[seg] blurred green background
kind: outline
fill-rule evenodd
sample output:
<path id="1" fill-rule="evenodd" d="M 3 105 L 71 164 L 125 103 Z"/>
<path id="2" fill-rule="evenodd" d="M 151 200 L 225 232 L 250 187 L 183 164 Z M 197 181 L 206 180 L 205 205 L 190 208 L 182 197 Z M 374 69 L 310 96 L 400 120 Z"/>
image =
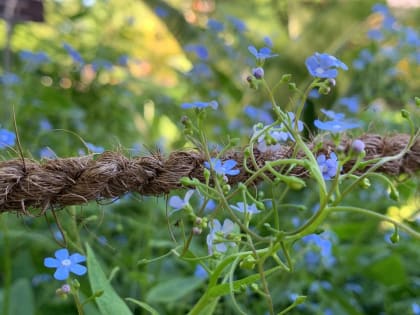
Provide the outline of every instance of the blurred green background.
<path id="1" fill-rule="evenodd" d="M 165 155 L 174 150 L 192 146 L 183 137 L 180 119 L 187 112 L 179 107 L 184 102 L 217 100 L 221 108 L 206 119 L 211 147 L 226 144 L 229 137 L 239 137 L 244 145 L 252 133 L 252 126 L 259 121 L 266 123 L 272 118 L 265 94 L 248 88 L 246 80 L 255 62 L 247 46 L 264 47 L 264 37 L 270 36 L 277 57 L 266 61 L 266 81 L 275 82 L 284 74 L 290 73 L 301 89 L 310 81 L 304 60 L 316 51 L 334 54 L 349 66 L 349 71 L 340 73 L 334 91 L 326 96 L 310 95 L 304 115 L 308 136 L 316 132 L 311 122 L 320 116 L 320 108 L 332 108 L 364 121 L 363 131 L 384 134 L 410 131 L 399 112 L 403 108 L 411 111 L 418 127 L 419 111 L 412 98 L 420 95 L 420 7 L 406 7 L 406 1 L 381 2 L 382 6 L 373 1 L 298 0 L 294 1 L 274 0 L 225 1 L 209 0 L 160 1 L 152 0 L 44 0 L 43 5 L 44 22 L 25 21 L 6 16 L 7 7 L 14 1 L 2 1 L 3 18 L 0 24 L 0 44 L 3 56 L 0 78 L 0 127 L 13 131 L 15 122 L 24 154 L 35 159 L 76 156 L 106 150 L 122 150 L 127 156 L 146 155 L 159 151 Z M 289 274 L 277 274 L 269 278 L 274 306 L 280 310 L 290 304 L 296 294 L 308 295 L 307 302 L 289 314 L 420 314 L 420 244 L 402 234 L 400 243 L 391 244 L 388 237 L 392 232 L 389 226 L 357 216 L 342 214 L 331 217 L 323 227 L 325 231 L 317 241 L 298 242 L 292 255 L 296 270 Z M 166 199 L 130 195 L 114 202 L 93 203 L 58 211 L 59 220 L 71 239 L 79 237 L 93 248 L 107 272 L 120 268 L 111 283 L 120 295 L 148 302 L 162 314 L 185 314 L 202 293 L 206 280 L 194 275 L 196 265 L 171 256 L 149 264 L 139 264 L 140 259 L 150 259 L 165 254 L 174 246 L 168 231 L 168 226 L 181 234 L 166 217 Z M 42 264 L 44 257 L 52 255 L 61 236 L 50 212 L 45 219 L 5 213 L 0 216 L 0 309 L 5 314 L 76 314 L 73 302 L 54 296 L 59 284 Z M 398 178 L 401 202 L 390 200 L 384 183 L 374 182 L 368 190 L 355 191 L 350 202 L 390 215 L 418 229 L 420 225 L 419 178 Z M 236 299 L 251 314 L 265 314 L 264 300 L 252 291 L 247 291 Z M 304 203 L 310 210 L 316 207 L 313 184 L 309 183 L 305 191 L 287 194 L 286 203 Z M 308 218 L 309 214 L 286 208 L 281 215 L 284 228 L 292 228 L 294 222 Z M 231 299 L 225 297 L 217 309 L 216 314 L 235 314 Z M 292 94 L 287 88 L 278 88 L 275 93 L 279 104 L 286 106 Z M 194 238 L 192 248 L 203 255 L 207 252 L 204 235 Z M 175 293 L 163 297 L 155 292 L 172 279 Z M 181 291 L 176 284 L 183 279 L 201 279 L 193 286 Z M 16 149 L 0 150 L 1 157 L 5 160 L 17 157 Z M 87 296 L 91 294 L 87 279 L 81 279 L 81 290 Z M 262 185 L 261 189 L 274 199 L 278 193 Z M 148 313 L 130 303 L 134 315 Z M 85 314 L 98 314 L 96 307 L 90 304 Z M 17 1 L 17 5 L 29 5 L 29 1 Z"/>

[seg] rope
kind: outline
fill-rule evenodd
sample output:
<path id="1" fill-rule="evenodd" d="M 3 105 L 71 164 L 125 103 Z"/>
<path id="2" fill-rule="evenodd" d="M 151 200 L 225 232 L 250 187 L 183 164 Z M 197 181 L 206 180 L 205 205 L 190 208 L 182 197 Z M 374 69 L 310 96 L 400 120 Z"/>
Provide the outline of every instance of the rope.
<path id="1" fill-rule="evenodd" d="M 83 204 L 93 200 L 98 201 L 122 196 L 129 192 L 135 192 L 141 195 L 161 195 L 182 187 L 179 180 L 183 177 L 195 178 L 204 182 L 203 171 L 205 158 L 203 154 L 195 150 L 188 151 L 175 151 L 166 158 L 159 154 L 152 154 L 151 156 L 128 158 L 118 152 L 107 151 L 102 154 L 68 158 L 46 159 L 39 161 L 28 159 L 14 159 L 0 162 L 0 212 L 15 212 L 30 216 L 29 210 L 41 210 L 40 215 L 51 208 L 61 208 L 66 206 Z M 404 150 L 409 142 L 409 136 L 405 134 L 398 134 L 391 136 L 383 136 L 367 133 L 359 138 L 365 143 L 366 160 L 396 155 Z M 393 176 L 404 174 L 412 175 L 420 170 L 420 138 L 417 138 L 413 146 L 399 159 L 392 160 L 378 167 L 375 171 Z M 257 166 L 262 167 L 266 162 L 293 157 L 294 146 L 281 146 L 279 150 L 266 152 L 254 151 Z M 240 172 L 237 176 L 228 176 L 231 185 L 243 182 L 251 176 L 243 168 L 244 150 L 230 150 L 220 158 L 223 160 L 234 159 Z M 348 154 L 352 139 L 343 139 L 338 148 L 330 141 L 323 141 L 319 149 L 316 142 L 308 143 L 309 148 L 318 154 L 323 153 L 327 154 L 340 149 Z M 296 165 L 288 175 L 300 177 L 308 177 L 308 170 Z M 354 163 L 354 159 L 343 166 L 343 172 L 348 171 Z M 248 159 L 246 167 L 256 170 Z M 297 152 L 297 158 L 304 158 L 303 152 Z"/>

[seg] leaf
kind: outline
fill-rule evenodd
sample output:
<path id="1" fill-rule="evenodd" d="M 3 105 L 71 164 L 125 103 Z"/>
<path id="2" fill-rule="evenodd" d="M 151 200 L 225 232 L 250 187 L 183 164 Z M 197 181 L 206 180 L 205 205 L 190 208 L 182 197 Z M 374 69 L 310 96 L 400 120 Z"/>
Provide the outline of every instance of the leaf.
<path id="1" fill-rule="evenodd" d="M 147 303 L 136 300 L 132 298 L 126 298 L 126 300 L 135 304 L 139 306 L 149 312 L 150 314 L 155 315 L 159 315 L 159 312 L 154 309 L 154 308 L 147 304 Z"/>
<path id="2" fill-rule="evenodd" d="M 95 300 L 102 315 L 132 315 L 132 313 L 126 304 L 113 289 L 95 256 L 92 250 L 88 244 L 86 244 L 87 252 L 87 264 L 89 280 L 91 287 L 93 292 L 103 291 L 103 294 Z"/>
<path id="3" fill-rule="evenodd" d="M 194 277 L 188 277 L 186 278 L 174 278 L 170 280 L 165 282 L 161 282 L 151 289 L 146 299 L 150 302 L 168 303 L 175 302 L 184 297 L 184 296 L 198 288 L 205 280 Z"/>
<path id="4" fill-rule="evenodd" d="M 11 298 L 9 314 L 20 314 L 31 315 L 35 314 L 34 305 L 34 298 L 32 290 L 31 285 L 28 279 L 21 278 L 15 281 L 11 289 Z"/>
<path id="5" fill-rule="evenodd" d="M 384 257 L 370 265 L 366 270 L 368 275 L 373 278 L 387 286 L 396 285 L 405 285 L 407 282 L 407 277 L 405 269 L 403 265 L 400 257 L 396 255 L 392 255 L 388 257 Z"/>

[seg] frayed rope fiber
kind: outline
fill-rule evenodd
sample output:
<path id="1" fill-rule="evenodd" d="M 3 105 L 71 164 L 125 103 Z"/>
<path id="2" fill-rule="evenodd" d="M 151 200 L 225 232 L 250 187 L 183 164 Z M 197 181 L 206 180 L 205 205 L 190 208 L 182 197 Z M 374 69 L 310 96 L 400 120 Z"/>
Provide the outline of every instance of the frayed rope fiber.
<path id="1" fill-rule="evenodd" d="M 100 155 L 42 160 L 40 162 L 28 159 L 16 159 L 0 162 L 0 212 L 15 212 L 26 215 L 30 214 L 29 209 L 36 209 L 41 210 L 40 214 L 51 208 L 60 208 L 65 206 L 82 204 L 92 200 L 101 200 L 119 197 L 129 192 L 136 192 L 142 195 L 158 195 L 167 194 L 172 190 L 181 188 L 180 179 L 184 177 L 195 178 L 204 182 L 203 171 L 205 159 L 203 154 L 195 150 L 172 152 L 167 159 L 158 154 L 142 157 L 128 158 L 117 152 L 106 152 Z M 405 134 L 398 134 L 391 136 L 383 136 L 372 134 L 367 134 L 359 137 L 365 144 L 366 160 L 395 155 L 403 151 L 409 142 L 409 136 Z M 408 174 L 412 175 L 420 170 L 420 138 L 417 138 L 413 146 L 406 152 L 402 158 L 389 161 L 378 167 L 375 171 L 393 176 L 401 174 Z M 293 157 L 293 147 L 287 146 L 281 146 L 279 150 L 263 152 L 255 150 L 254 154 L 258 166 L 262 167 L 266 161 L 271 161 Z M 235 176 L 228 176 L 230 185 L 246 181 L 250 176 L 243 167 L 244 152 L 240 150 L 232 150 L 223 155 L 221 160 L 232 159 L 237 160 L 237 167 L 241 172 Z M 323 141 L 319 149 L 317 143 L 308 143 L 309 149 L 317 150 L 317 154 L 339 150 L 331 141 Z M 296 165 L 288 175 L 300 177 L 307 177 L 308 171 L 304 168 Z M 348 153 L 351 145 L 351 139 L 344 139 L 340 145 L 341 149 Z M 350 161 L 344 165 L 343 172 L 349 171 L 355 161 Z M 251 162 L 246 161 L 249 169 L 255 169 Z M 298 152 L 297 157 L 303 157 L 303 153 Z"/>

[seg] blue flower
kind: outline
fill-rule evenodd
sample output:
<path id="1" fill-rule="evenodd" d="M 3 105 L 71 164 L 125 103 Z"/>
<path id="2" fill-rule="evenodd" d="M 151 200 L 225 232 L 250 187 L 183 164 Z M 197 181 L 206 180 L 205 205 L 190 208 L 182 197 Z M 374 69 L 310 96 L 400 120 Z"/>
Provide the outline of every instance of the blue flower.
<path id="1" fill-rule="evenodd" d="M 204 279 L 208 278 L 208 273 L 206 269 L 200 264 L 198 264 L 195 269 L 194 274 L 195 277 L 200 279 Z"/>
<path id="2" fill-rule="evenodd" d="M 420 315 L 420 304 L 416 303 L 412 303 L 411 307 L 412 309 L 413 314 L 416 315 Z"/>
<path id="3" fill-rule="evenodd" d="M 45 148 L 40 149 L 39 154 L 41 159 L 56 159 L 57 157 L 57 156 L 53 150 L 48 147 L 43 147 Z"/>
<path id="4" fill-rule="evenodd" d="M 374 57 L 371 52 L 367 49 L 362 49 L 359 53 L 358 58 L 353 61 L 353 67 L 358 70 L 362 70 L 367 64 L 373 61 Z"/>
<path id="5" fill-rule="evenodd" d="M 195 101 L 197 102 L 189 103 L 185 103 L 181 104 L 181 108 L 183 109 L 187 109 L 196 108 L 201 109 L 209 107 L 215 109 L 215 111 L 218 107 L 218 105 L 217 101 L 213 101 L 207 102 Z"/>
<path id="6" fill-rule="evenodd" d="M 337 68 L 340 68 L 344 70 L 348 70 L 348 67 L 341 61 L 335 57 L 331 55 L 324 53 L 320 53 L 316 52 L 315 54 L 311 56 L 306 59 L 305 64 L 309 72 L 313 77 L 322 78 L 336 78 L 338 74 Z"/>
<path id="7" fill-rule="evenodd" d="M 263 61 L 266 59 L 278 56 L 277 54 L 273 54 L 271 53 L 271 49 L 267 47 L 264 47 L 259 50 L 258 50 L 253 46 L 249 46 L 248 49 L 251 54 L 254 55 L 257 60 L 259 60 Z"/>
<path id="8" fill-rule="evenodd" d="M 325 121 L 315 120 L 314 125 L 319 129 L 329 131 L 335 133 L 341 132 L 347 130 L 361 127 L 361 122 L 349 119 L 344 119 L 345 115 L 342 113 L 336 113 L 331 110 L 321 110 L 326 116 L 333 120 Z"/>
<path id="9" fill-rule="evenodd" d="M 70 256 L 68 250 L 64 248 L 65 249 L 60 249 L 55 252 L 55 258 L 49 257 L 44 259 L 44 266 L 50 268 L 57 268 L 54 274 L 54 278 L 58 280 L 66 280 L 69 276 L 71 272 L 79 276 L 83 275 L 87 272 L 87 268 L 79 263 L 86 261 L 86 257 L 78 253 L 71 254 Z"/>
<path id="10" fill-rule="evenodd" d="M 273 119 L 269 112 L 265 110 L 255 107 L 251 105 L 247 105 L 244 110 L 244 112 L 247 116 L 255 121 L 260 121 L 264 123 L 265 124 L 271 124 L 273 121 Z"/>
<path id="11" fill-rule="evenodd" d="M 229 175 L 237 175 L 241 172 L 237 169 L 232 169 L 236 166 L 237 162 L 234 160 L 230 159 L 223 162 L 219 159 L 214 158 L 210 158 L 210 163 L 206 161 L 205 163 L 204 161 L 204 166 L 209 169 L 213 169 L 216 173 L 217 174 L 222 176 Z"/>
<path id="12" fill-rule="evenodd" d="M 221 22 L 214 19 L 209 19 L 207 23 L 207 27 L 211 30 L 217 32 L 222 32 L 224 29 L 224 24 Z"/>
<path id="13" fill-rule="evenodd" d="M 312 244 L 318 247 L 319 254 L 322 259 L 323 264 L 327 267 L 331 267 L 335 262 L 336 260 L 332 252 L 332 244 L 331 240 L 324 236 L 316 234 L 311 234 L 313 235 L 308 235 L 302 238 L 302 241 L 308 244 Z M 313 251 L 309 251 L 305 257 L 308 260 L 313 263 L 317 263 L 318 261 L 317 257 L 317 253 Z"/>
<path id="14" fill-rule="evenodd" d="M 0 76 L 0 81 L 3 85 L 8 86 L 16 85 L 20 83 L 21 81 L 20 77 L 13 73 L 7 72 Z"/>
<path id="15" fill-rule="evenodd" d="M 185 199 L 182 199 L 177 195 L 172 196 L 169 201 L 169 204 L 173 209 L 174 207 L 173 212 L 183 209 L 189 205 L 189 201 L 194 192 L 194 190 L 188 190 L 185 195 L 184 198 Z"/>
<path id="16" fill-rule="evenodd" d="M 235 227 L 234 223 L 231 220 L 227 219 L 224 220 L 223 227 L 217 218 L 212 221 L 212 226 L 214 226 L 210 229 L 210 233 L 207 236 L 206 240 L 207 242 L 209 255 L 213 254 L 214 247 L 218 252 L 222 252 L 222 253 L 227 251 L 227 246 L 233 247 L 237 245 L 232 242 L 221 242 L 225 239 L 234 231 Z"/>
<path id="17" fill-rule="evenodd" d="M 75 50 L 72 46 L 64 42 L 63 47 L 67 52 L 76 64 L 77 63 L 78 63 L 82 65 L 84 64 L 84 60 L 80 54 L 80 53 Z"/>
<path id="18" fill-rule="evenodd" d="M 20 59 L 26 63 L 26 68 L 27 66 L 28 70 L 32 70 L 36 68 L 41 65 L 46 64 L 50 62 L 50 59 L 46 52 L 33 52 L 25 50 L 24 50 L 19 53 L 19 55 Z"/>
<path id="19" fill-rule="evenodd" d="M 357 112 L 359 104 L 359 100 L 358 96 L 354 96 L 350 97 L 343 97 L 339 99 L 338 103 L 347 107 L 350 112 Z"/>
<path id="20" fill-rule="evenodd" d="M 247 28 L 245 23 L 241 20 L 235 17 L 231 16 L 230 16 L 227 18 L 237 32 L 241 33 L 245 32 Z"/>
<path id="21" fill-rule="evenodd" d="M 185 46 L 184 49 L 187 52 L 194 52 L 197 56 L 198 57 L 203 60 L 207 60 L 209 56 L 208 50 L 207 49 L 204 45 L 196 44 L 189 44 Z"/>
<path id="22" fill-rule="evenodd" d="M 336 154 L 333 151 L 328 159 L 327 159 L 325 155 L 326 154 L 320 154 L 317 158 L 317 162 L 320 169 L 325 180 L 329 180 L 336 176 L 338 168 L 338 162 Z"/>
<path id="23" fill-rule="evenodd" d="M 231 205 L 230 207 L 235 210 L 240 212 L 243 213 L 257 214 L 260 213 L 260 210 L 258 210 L 255 204 L 256 203 L 254 203 L 250 205 L 246 204 L 243 202 L 239 202 L 235 205 L 237 206 Z"/>
<path id="24" fill-rule="evenodd" d="M 86 146 L 89 151 L 93 153 L 99 153 L 99 154 L 104 152 L 104 148 L 100 146 L 96 146 L 91 143 L 86 143 Z"/>
<path id="25" fill-rule="evenodd" d="M 197 76 L 203 78 L 208 78 L 212 76 L 212 72 L 208 65 L 202 62 L 195 64 L 191 70 L 187 73 L 187 75 L 192 76 Z"/>
<path id="26" fill-rule="evenodd" d="M 168 16 L 169 15 L 169 11 L 163 7 L 159 6 L 158 6 L 154 8 L 154 11 L 156 15 L 162 18 L 164 18 Z"/>
<path id="27" fill-rule="evenodd" d="M 15 144 L 16 137 L 15 133 L 8 131 L 10 130 L 4 129 L 0 129 L 0 149 L 2 149 L 9 146 L 14 146 Z"/>

